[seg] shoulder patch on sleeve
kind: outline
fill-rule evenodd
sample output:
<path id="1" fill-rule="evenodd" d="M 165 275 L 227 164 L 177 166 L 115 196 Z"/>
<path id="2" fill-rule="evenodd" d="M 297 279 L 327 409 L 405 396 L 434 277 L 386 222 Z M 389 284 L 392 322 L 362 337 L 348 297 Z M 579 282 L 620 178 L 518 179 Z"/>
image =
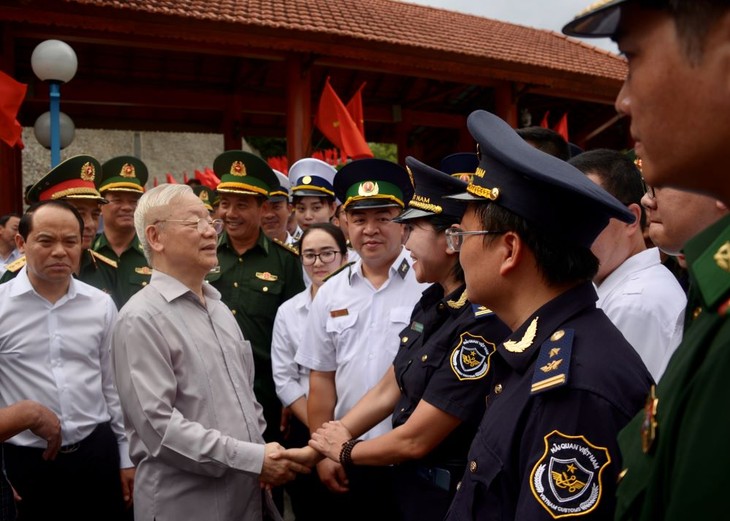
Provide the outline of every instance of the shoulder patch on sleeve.
<path id="1" fill-rule="evenodd" d="M 346 269 L 348 269 L 355 263 L 354 261 L 346 263 L 339 268 L 328 275 L 323 279 L 323 282 L 325 282 Z"/>
<path id="2" fill-rule="evenodd" d="M 531 388 L 531 394 L 537 394 L 547 390 L 565 385 L 568 381 L 572 348 L 574 333 L 573 329 L 562 329 L 553 333 L 550 338 L 542 344 L 536 363 Z"/>
<path id="3" fill-rule="evenodd" d="M 530 485 L 533 496 L 554 519 L 589 514 L 599 505 L 602 495 L 602 473 L 611 461 L 610 455 L 607 448 L 594 445 L 581 435 L 576 436 L 566 435 L 554 429 L 550 434 L 544 437 L 545 451 L 533 468 L 530 477 Z"/>
<path id="4" fill-rule="evenodd" d="M 18 272 L 22 267 L 26 265 L 26 258 L 27 257 L 23 256 L 6 265 L 6 270 L 12 273 Z"/>
<path id="5" fill-rule="evenodd" d="M 483 378 L 488 373 L 490 366 L 490 357 L 496 348 L 495 344 L 488 341 L 483 337 L 474 335 L 468 332 L 465 332 L 460 335 L 460 339 L 459 343 L 450 355 L 450 364 L 453 371 L 460 380 L 475 380 Z"/>
<path id="6" fill-rule="evenodd" d="M 92 256 L 93 257 L 117 269 L 118 265 L 119 264 L 115 261 L 95 251 L 90 249 L 89 252 Z"/>
<path id="7" fill-rule="evenodd" d="M 273 243 L 284 249 L 297 256 L 299 256 L 299 249 L 291 245 L 285 243 L 277 239 L 271 239 Z"/>

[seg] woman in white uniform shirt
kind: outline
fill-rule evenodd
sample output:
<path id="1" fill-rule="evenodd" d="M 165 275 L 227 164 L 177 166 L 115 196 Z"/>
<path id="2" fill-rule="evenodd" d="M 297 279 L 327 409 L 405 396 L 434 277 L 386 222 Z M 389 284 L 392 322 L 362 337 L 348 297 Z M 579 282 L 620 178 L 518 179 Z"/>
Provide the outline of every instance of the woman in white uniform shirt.
<path id="1" fill-rule="evenodd" d="M 282 415 L 289 418 L 288 433 L 285 445 L 292 447 L 305 446 L 309 438 L 307 418 L 307 395 L 309 387 L 309 370 L 300 366 L 294 360 L 306 323 L 312 301 L 327 276 L 346 264 L 348 259 L 346 242 L 343 232 L 336 226 L 329 223 L 316 223 L 309 226 L 303 233 L 299 243 L 301 263 L 306 274 L 312 282 L 309 287 L 280 306 L 275 319 L 271 349 L 273 376 L 278 397 L 291 414 Z M 315 473 L 307 476 L 302 476 L 286 487 L 291 497 L 296 519 L 321 519 L 325 519 L 320 502 L 311 500 L 313 494 L 326 493 Z"/>

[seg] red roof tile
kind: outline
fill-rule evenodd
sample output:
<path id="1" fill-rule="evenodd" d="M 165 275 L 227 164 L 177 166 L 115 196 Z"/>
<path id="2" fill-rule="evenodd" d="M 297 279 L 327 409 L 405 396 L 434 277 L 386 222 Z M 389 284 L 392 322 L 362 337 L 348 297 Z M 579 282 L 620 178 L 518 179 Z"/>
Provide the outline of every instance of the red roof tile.
<path id="1" fill-rule="evenodd" d="M 451 55 L 462 55 L 473 59 L 513 63 L 620 81 L 626 76 L 626 62 L 620 57 L 551 31 L 535 29 L 475 16 L 393 0 L 65 0 L 73 3 L 240 25 L 276 29 L 320 36 L 333 36 L 350 42 L 367 41 L 403 49 L 410 48 L 423 49 Z"/>

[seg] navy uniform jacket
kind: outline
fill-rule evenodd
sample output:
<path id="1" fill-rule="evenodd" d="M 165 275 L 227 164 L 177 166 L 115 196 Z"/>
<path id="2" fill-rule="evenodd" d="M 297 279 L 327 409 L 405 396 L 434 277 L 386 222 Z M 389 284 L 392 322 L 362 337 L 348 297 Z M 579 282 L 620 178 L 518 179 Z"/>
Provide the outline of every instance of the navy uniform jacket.
<path id="1" fill-rule="evenodd" d="M 469 452 L 467 468 L 448 514 L 448 520 L 547 520 L 563 518 L 612 519 L 615 505 L 615 487 L 621 464 L 616 438 L 619 431 L 642 407 L 653 380 L 638 355 L 595 303 L 597 296 L 591 283 L 586 282 L 567 291 L 543 306 L 504 342 L 499 345 L 492 361 L 493 390 L 487 399 L 487 408 Z"/>
<path id="2" fill-rule="evenodd" d="M 480 307 L 475 308 L 466 298 L 465 285 L 444 298 L 442 286 L 435 284 L 426 290 L 412 313 L 410 325 L 400 333 L 401 345 L 394 361 L 395 374 L 402 395 L 396 405 L 392 419 L 394 428 L 404 424 L 422 399 L 441 410 L 460 419 L 463 423 L 425 459 L 431 464 L 460 463 L 464 466 L 468 446 L 475 433 L 484 410 L 484 400 L 489 388 L 489 357 L 499 343 L 511 332 L 492 312 Z"/>
<path id="3" fill-rule="evenodd" d="M 274 322 L 277 310 L 282 303 L 304 290 L 301 265 L 296 254 L 288 247 L 272 241 L 261 232 L 257 242 L 252 248 L 240 255 L 229 245 L 227 234 L 221 236 L 218 247 L 220 272 L 206 277 L 221 294 L 221 299 L 231 310 L 246 340 L 251 341 L 255 366 L 254 390 L 257 399 L 263 408 L 267 425 L 264 437 L 266 441 L 276 441 L 280 439 L 281 404 L 276 396 L 271 363 L 271 345 Z"/>
<path id="4" fill-rule="evenodd" d="M 405 424 L 421 400 L 463 421 L 432 452 L 420 460 L 402 464 L 398 468 L 398 497 L 403 520 L 438 521 L 443 519 L 466 463 L 467 451 L 484 411 L 484 400 L 490 385 L 490 358 L 497 344 L 511 332 L 493 313 L 485 308 L 473 305 L 468 301 L 464 284 L 449 296 L 444 296 L 442 287 L 435 283 L 425 291 L 413 311 L 410 325 L 400 333 L 400 347 L 394 361 L 394 369 L 401 396 L 395 407 L 392 419 L 394 428 Z"/>
<path id="5" fill-rule="evenodd" d="M 651 520 L 726 519 L 728 515 L 726 493 L 728 478 L 730 427 L 728 376 L 730 372 L 730 216 L 726 216 L 688 242 L 684 249 L 689 268 L 695 305 L 686 307 L 692 319 L 656 390 L 656 401 L 635 417 L 619 436 L 626 473 L 618 488 L 617 520 Z"/>

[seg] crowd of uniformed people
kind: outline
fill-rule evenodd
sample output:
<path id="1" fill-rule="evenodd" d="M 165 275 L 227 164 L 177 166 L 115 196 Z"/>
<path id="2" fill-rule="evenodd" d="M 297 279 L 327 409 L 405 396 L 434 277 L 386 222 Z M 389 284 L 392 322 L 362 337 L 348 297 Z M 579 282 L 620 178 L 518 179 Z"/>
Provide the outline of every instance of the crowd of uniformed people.
<path id="1" fill-rule="evenodd" d="M 636 151 L 578 151 L 554 132 L 539 128 L 514 130 L 490 112 L 477 110 L 466 121 L 477 151 L 450 154 L 435 168 L 409 156 L 403 166 L 379 158 L 352 160 L 338 170 L 317 158 L 300 159 L 284 176 L 255 154 L 231 149 L 214 158 L 218 187 L 166 185 L 146 190 L 148 167 L 132 155 L 103 162 L 85 154 L 66 159 L 27 190 L 27 213 L 0 217 L 0 406 L 2 519 L 279 519 L 286 508 L 288 519 L 418 520 L 597 519 L 723 519 L 729 429 L 724 380 L 730 361 L 730 223 L 726 206 L 730 196 L 719 153 L 727 138 L 730 8 L 723 2 L 610 0 L 591 7 L 563 29 L 570 36 L 613 36 L 628 59 L 629 74 L 615 106 L 631 118 Z M 657 111 L 677 110 L 666 88 L 687 92 L 693 108 L 684 119 L 656 116 Z M 683 124 L 699 136 L 673 140 Z M 654 78 L 667 73 L 667 87 Z"/>

